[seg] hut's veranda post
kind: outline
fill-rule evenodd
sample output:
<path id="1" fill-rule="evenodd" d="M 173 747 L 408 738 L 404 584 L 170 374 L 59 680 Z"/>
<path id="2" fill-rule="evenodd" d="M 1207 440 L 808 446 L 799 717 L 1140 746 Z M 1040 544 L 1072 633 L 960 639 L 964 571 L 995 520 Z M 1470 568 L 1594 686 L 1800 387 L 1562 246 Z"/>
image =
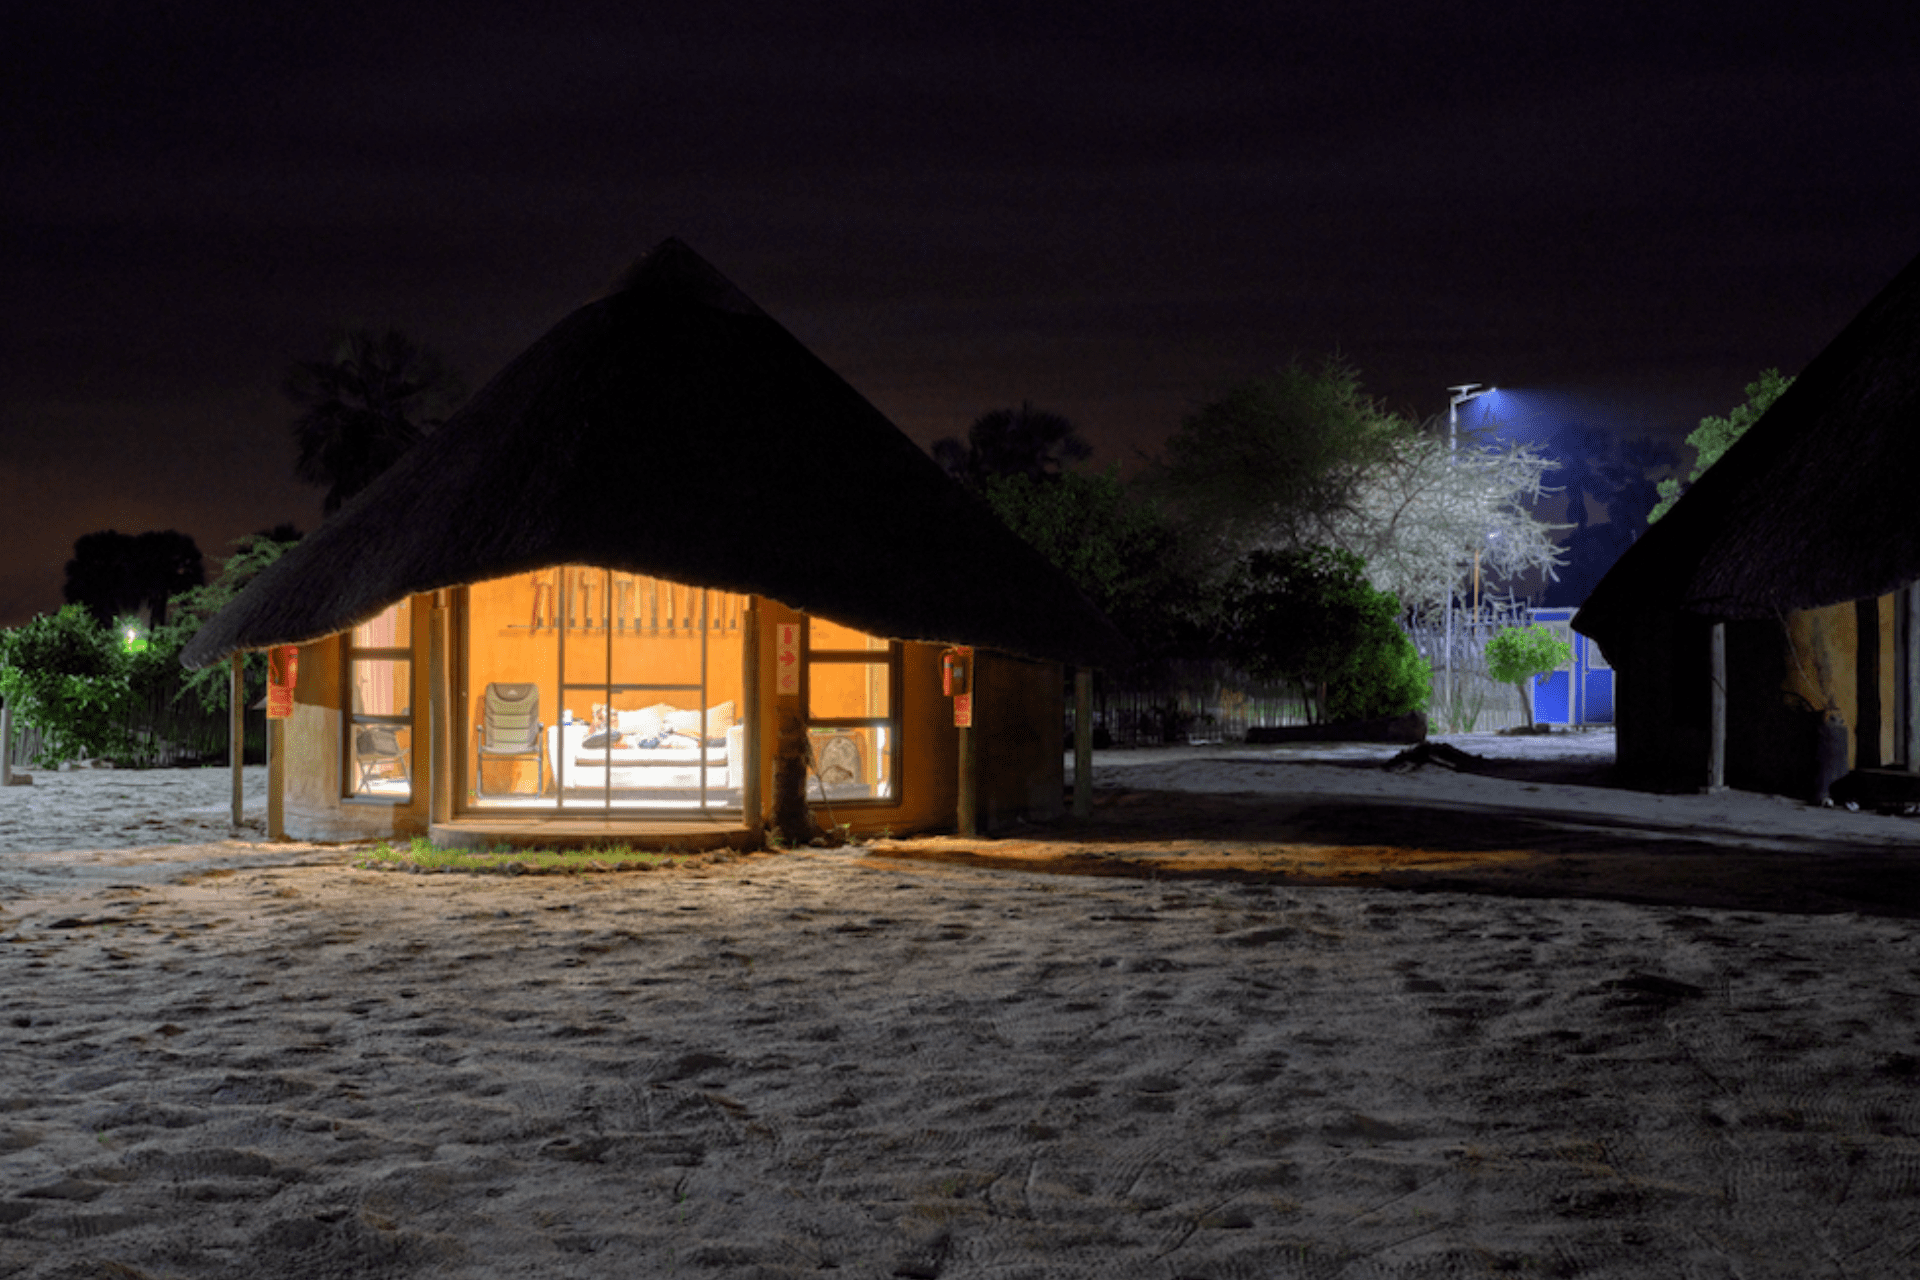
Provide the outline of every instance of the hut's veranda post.
<path id="1" fill-rule="evenodd" d="M 1901 649 L 1905 662 L 1898 685 L 1904 696 L 1905 747 L 1903 764 L 1907 772 L 1920 774 L 1920 582 L 1903 587 L 1898 597 L 1905 626 Z"/>
<path id="2" fill-rule="evenodd" d="M 1726 660 L 1726 631 L 1724 622 L 1715 621 L 1711 627 L 1709 640 L 1710 648 L 1709 672 L 1710 686 L 1710 732 L 1707 791 L 1714 792 L 1726 790 L 1727 665 Z"/>
<path id="3" fill-rule="evenodd" d="M 229 728 L 230 736 L 231 802 L 231 822 L 236 831 L 243 823 L 244 771 L 244 654 L 236 651 L 231 657 L 229 689 L 230 701 Z"/>
<path id="4" fill-rule="evenodd" d="M 1092 671 L 1081 665 L 1075 672 L 1075 783 L 1073 811 L 1076 818 L 1083 819 L 1091 817 L 1092 797 L 1091 758 L 1092 752 Z"/>

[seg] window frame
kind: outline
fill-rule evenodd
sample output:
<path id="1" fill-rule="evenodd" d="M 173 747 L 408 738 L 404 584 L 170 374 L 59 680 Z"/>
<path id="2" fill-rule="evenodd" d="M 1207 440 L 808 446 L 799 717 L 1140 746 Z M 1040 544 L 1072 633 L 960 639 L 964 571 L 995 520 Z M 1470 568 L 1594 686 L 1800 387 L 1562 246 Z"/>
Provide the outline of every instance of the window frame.
<path id="1" fill-rule="evenodd" d="M 902 801 L 902 744 L 901 723 L 904 694 L 904 643 L 886 639 L 884 649 L 817 649 L 813 647 L 813 617 L 802 613 L 799 698 L 808 745 L 808 770 L 816 780 L 815 785 L 824 792 L 824 783 L 819 782 L 812 756 L 815 729 L 882 729 L 886 734 L 885 772 L 890 794 L 884 796 L 829 798 L 836 807 L 874 808 L 898 806 Z M 888 714 L 883 716 L 851 717 L 814 717 L 811 706 L 813 664 L 887 665 Z"/>
<path id="2" fill-rule="evenodd" d="M 407 806 L 415 803 L 416 787 L 411 758 L 406 769 L 406 793 L 397 795 L 366 793 L 359 790 L 354 741 L 360 725 L 386 725 L 407 730 L 406 753 L 411 757 L 417 740 L 416 709 L 416 659 L 412 638 L 414 615 L 411 596 L 390 606 L 389 610 L 408 604 L 406 626 L 409 643 L 405 646 L 355 646 L 353 637 L 357 627 L 341 632 L 341 660 L 342 682 L 341 787 L 343 803 Z M 355 661 L 405 661 L 408 713 L 403 715 L 356 712 Z"/>

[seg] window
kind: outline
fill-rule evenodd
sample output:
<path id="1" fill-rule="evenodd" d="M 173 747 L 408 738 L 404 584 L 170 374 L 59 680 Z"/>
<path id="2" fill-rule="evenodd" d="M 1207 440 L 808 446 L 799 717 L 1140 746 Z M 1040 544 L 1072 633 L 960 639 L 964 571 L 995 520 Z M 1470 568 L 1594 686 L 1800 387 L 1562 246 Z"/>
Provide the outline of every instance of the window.
<path id="1" fill-rule="evenodd" d="M 345 733 L 346 765 L 343 789 L 348 797 L 403 802 L 411 800 L 412 672 L 410 601 L 402 600 L 349 633 L 345 649 L 347 698 Z"/>
<path id="2" fill-rule="evenodd" d="M 804 699 L 806 704 L 812 772 L 809 796 L 837 802 L 884 801 L 896 798 L 900 645 L 817 617 L 807 621 Z"/>

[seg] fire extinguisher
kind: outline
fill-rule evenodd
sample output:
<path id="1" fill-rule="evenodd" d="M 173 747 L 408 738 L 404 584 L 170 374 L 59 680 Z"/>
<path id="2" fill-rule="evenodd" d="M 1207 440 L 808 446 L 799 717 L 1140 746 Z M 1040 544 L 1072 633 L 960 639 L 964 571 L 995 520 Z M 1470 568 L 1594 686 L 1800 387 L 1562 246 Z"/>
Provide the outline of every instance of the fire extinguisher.
<path id="1" fill-rule="evenodd" d="M 971 687 L 973 660 L 972 650 L 966 646 L 946 649 L 942 655 L 942 672 L 943 692 L 953 699 L 954 726 L 969 729 L 973 724 Z"/>
<path id="2" fill-rule="evenodd" d="M 941 655 L 943 695 L 951 697 L 965 695 L 971 692 L 971 649 L 963 647 L 945 649 Z"/>

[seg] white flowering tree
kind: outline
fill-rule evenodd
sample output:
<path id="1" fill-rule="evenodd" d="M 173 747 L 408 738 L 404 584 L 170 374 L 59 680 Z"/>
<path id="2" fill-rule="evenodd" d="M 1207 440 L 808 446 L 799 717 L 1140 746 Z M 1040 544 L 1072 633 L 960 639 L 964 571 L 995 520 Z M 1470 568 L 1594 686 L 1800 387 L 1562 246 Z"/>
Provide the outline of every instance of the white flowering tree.
<path id="1" fill-rule="evenodd" d="M 1561 527 L 1535 517 L 1531 507 L 1548 491 L 1543 478 L 1557 464 L 1526 444 L 1498 443 L 1481 434 L 1454 449 L 1437 433 L 1421 432 L 1399 436 L 1392 449 L 1366 469 L 1346 502 L 1317 514 L 1312 540 L 1356 553 L 1364 559 L 1372 586 L 1397 596 L 1405 608 L 1445 608 L 1450 594 L 1466 596 L 1477 568 L 1483 581 L 1513 580 L 1535 570 L 1550 573 L 1566 561 L 1553 536 Z"/>

